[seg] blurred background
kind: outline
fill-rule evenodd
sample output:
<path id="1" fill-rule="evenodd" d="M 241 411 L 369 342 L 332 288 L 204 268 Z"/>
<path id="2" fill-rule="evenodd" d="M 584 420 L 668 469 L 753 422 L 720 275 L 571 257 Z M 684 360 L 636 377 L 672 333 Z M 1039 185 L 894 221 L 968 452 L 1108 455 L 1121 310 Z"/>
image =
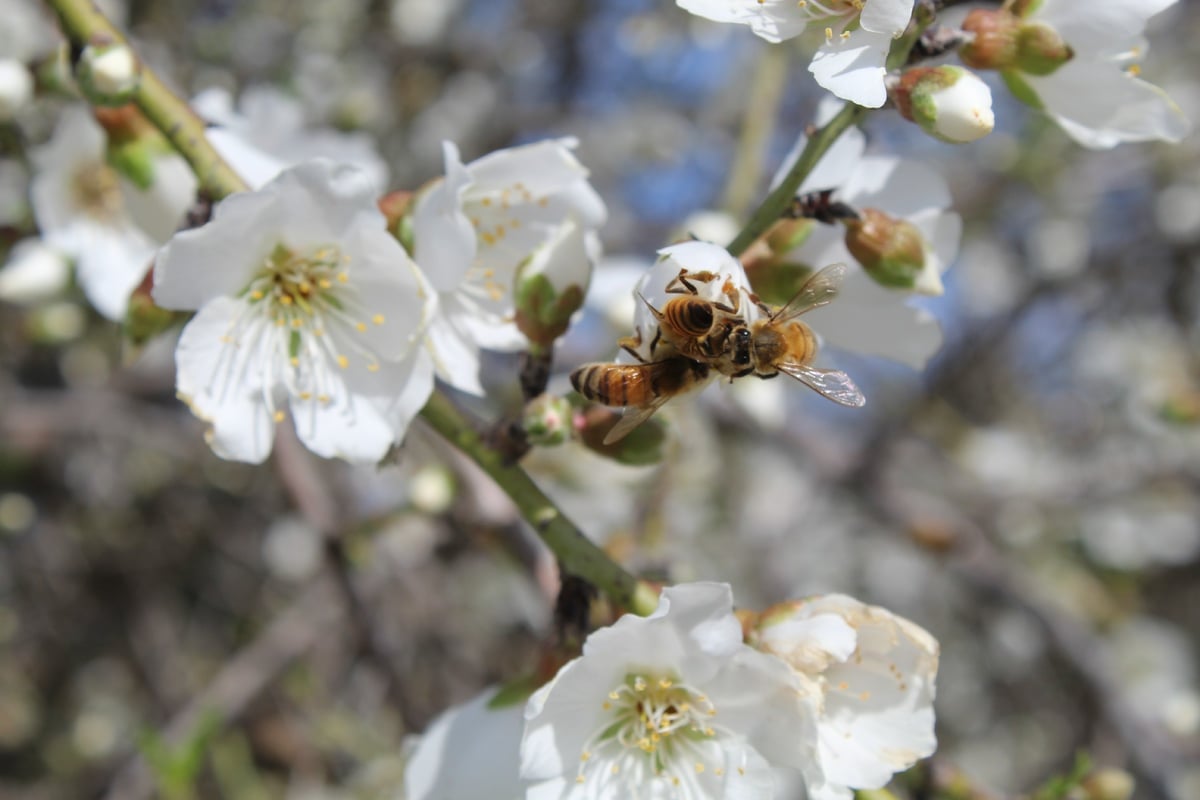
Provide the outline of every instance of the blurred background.
<path id="1" fill-rule="evenodd" d="M 583 529 L 633 568 L 675 580 L 729 580 L 746 608 L 827 590 L 845 592 L 908 616 L 941 640 L 937 755 L 897 783 L 909 797 L 1000 797 L 1029 792 L 1074 765 L 1078 752 L 1135 776 L 1138 798 L 1200 799 L 1200 140 L 1086 152 L 996 88 L 998 131 L 972 146 L 940 145 L 888 110 L 868 119 L 869 152 L 922 160 L 947 178 L 966 232 L 944 296 L 926 304 L 944 326 L 945 346 L 923 373 L 860 357 L 842 361 L 872 400 L 864 412 L 847 412 L 792 384 L 766 404 L 724 386 L 669 410 L 671 437 L 659 466 L 623 467 L 573 444 L 532 452 L 524 463 Z M 553 581 L 537 540 L 490 481 L 431 432 L 414 429 L 393 466 L 373 470 L 317 461 L 284 436 L 265 466 L 221 462 L 204 445 L 201 425 L 174 397 L 170 335 L 136 355 L 78 294 L 36 307 L 0 304 L 0 798 L 398 798 L 404 741 L 448 705 L 529 669 L 551 625 Z M 365 132 L 376 140 L 396 188 L 412 189 L 441 174 L 441 140 L 456 140 L 467 160 L 515 143 L 570 134 L 610 212 L 595 298 L 557 356 L 563 374 L 583 361 L 609 358 L 622 331 L 608 321 L 656 249 L 680 236 L 694 211 L 748 211 L 822 98 L 795 48 L 770 49 L 744 29 L 701 22 L 666 0 L 273 0 L 158 0 L 116 9 L 146 60 L 186 96 L 209 87 L 275 86 L 300 99 L 312 125 Z M 1200 120 L 1200 6 L 1182 2 L 1155 21 L 1144 74 Z M 5 248 L 35 230 L 27 201 L 28 149 L 49 137 L 60 105 L 51 100 L 0 133 L 0 234 Z M 488 362 L 491 402 L 476 409 L 495 418 L 519 405 L 513 357 Z"/>

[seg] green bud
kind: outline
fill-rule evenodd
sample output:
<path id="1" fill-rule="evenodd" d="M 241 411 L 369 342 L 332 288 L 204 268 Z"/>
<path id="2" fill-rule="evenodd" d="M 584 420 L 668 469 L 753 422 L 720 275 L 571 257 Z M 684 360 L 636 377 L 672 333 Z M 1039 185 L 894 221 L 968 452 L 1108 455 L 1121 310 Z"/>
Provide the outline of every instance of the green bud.
<path id="1" fill-rule="evenodd" d="M 522 426 L 530 444 L 538 446 L 555 446 L 563 443 L 568 439 L 572 429 L 573 411 L 571 404 L 565 398 L 549 394 L 542 394 L 527 403 L 523 413 Z"/>
<path id="2" fill-rule="evenodd" d="M 543 347 L 548 347 L 567 330 L 572 316 L 583 304 L 585 288 L 590 281 L 591 266 L 582 231 L 574 221 L 566 220 L 551 238 L 519 266 L 514 283 L 515 321 L 518 327 L 530 341 Z"/>
<path id="3" fill-rule="evenodd" d="M 1015 67 L 1028 74 L 1043 76 L 1051 74 L 1072 58 L 1074 54 L 1073 49 L 1065 43 L 1057 31 L 1047 25 L 1039 23 L 1022 25 L 1017 34 L 1018 54 Z"/>
<path id="4" fill-rule="evenodd" d="M 88 100 L 95 105 L 112 107 L 124 105 L 131 101 L 140 83 L 140 66 L 132 50 L 126 45 L 119 43 L 89 44 L 81 53 L 76 70 L 76 76 L 81 90 Z"/>
<path id="5" fill-rule="evenodd" d="M 811 265 L 790 261 L 759 262 L 747 266 L 747 276 L 754 291 L 762 301 L 770 304 L 781 305 L 792 299 L 814 271 Z"/>
<path id="6" fill-rule="evenodd" d="M 607 445 L 603 443 L 604 438 L 621 417 L 615 412 L 600 406 L 593 406 L 584 413 L 578 431 L 581 442 L 590 449 L 624 464 L 632 466 L 643 466 L 659 463 L 663 456 L 663 448 L 667 439 L 665 424 L 656 417 L 644 422 L 618 441 Z"/>
<path id="7" fill-rule="evenodd" d="M 886 287 L 920 292 L 924 294 L 939 295 L 943 289 L 937 270 L 928 255 L 924 237 L 918 228 L 908 221 L 893 217 L 877 209 L 862 209 L 860 219 L 846 221 L 846 246 L 867 272 L 878 283 Z"/>

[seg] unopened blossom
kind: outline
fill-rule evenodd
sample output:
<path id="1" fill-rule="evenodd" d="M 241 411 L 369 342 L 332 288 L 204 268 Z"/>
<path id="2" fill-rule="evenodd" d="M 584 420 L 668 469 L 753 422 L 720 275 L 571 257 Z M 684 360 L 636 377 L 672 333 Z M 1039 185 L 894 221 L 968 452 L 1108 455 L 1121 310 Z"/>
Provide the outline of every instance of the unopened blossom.
<path id="1" fill-rule="evenodd" d="M 275 426 L 290 414 L 300 439 L 316 454 L 359 462 L 377 462 L 401 437 L 432 391 L 432 366 L 419 343 L 435 301 L 427 282 L 388 230 L 375 202 L 379 188 L 359 169 L 318 159 L 287 169 L 261 190 L 233 195 L 222 202 L 207 225 L 178 234 L 157 256 L 152 296 L 164 308 L 198 311 L 184 330 L 176 352 L 178 395 L 211 427 L 207 438 L 218 456 L 258 463 L 271 451 Z"/>
<path id="2" fill-rule="evenodd" d="M 523 704 L 517 703 L 491 708 L 498 691 L 492 687 L 467 702 L 448 709 L 434 719 L 416 744 L 407 760 L 404 776 L 404 800 L 524 800 L 526 784 L 519 776 L 519 750 L 524 724 Z"/>
<path id="3" fill-rule="evenodd" d="M 219 88 L 206 89 L 193 99 L 192 106 L 210 124 L 205 137 L 238 174 L 253 188 L 260 188 L 286 168 L 310 159 L 323 158 L 354 165 L 366 171 L 374 183 L 383 189 L 387 184 L 389 171 L 370 136 L 363 132 L 348 133 L 312 125 L 306 118 L 305 108 L 299 100 L 269 85 L 254 85 L 243 90 L 236 107 L 229 92 Z"/>
<path id="4" fill-rule="evenodd" d="M 33 97 L 34 83 L 33 77 L 25 65 L 14 59 L 0 59 L 0 122 L 11 122 L 21 110 L 27 106 Z"/>
<path id="5" fill-rule="evenodd" d="M 44 241 L 75 261 L 78 281 L 91 304 L 110 320 L 122 318 L 131 292 L 141 283 L 149 268 L 155 250 L 174 233 L 194 200 L 196 181 L 186 163 L 178 155 L 162 152 L 147 159 L 149 186 L 139 186 L 109 164 L 106 155 L 106 134 L 86 108 L 79 106 L 64 110 L 51 141 L 33 154 L 35 172 L 30 189 L 35 218 Z"/>
<path id="6" fill-rule="evenodd" d="M 53 298 L 67 286 L 70 280 L 69 265 L 63 255 L 37 238 L 28 238 L 17 243 L 10 252 L 8 258 L 0 272 L 0 299 L 19 304 L 36 304 Z"/>
<path id="7" fill-rule="evenodd" d="M 600 247 L 595 231 L 607 216 L 604 204 L 587 180 L 588 172 L 571 153 L 576 142 L 562 138 L 501 150 L 464 165 L 454 144 L 444 144 L 445 177 L 424 190 L 416 201 L 412 219 L 413 254 L 439 295 L 438 316 L 430 327 L 428 340 L 440 378 L 465 391 L 482 394 L 478 373 L 480 348 L 515 351 L 527 345 L 515 322 L 514 283 L 518 269 L 546 246 L 562 247 L 553 258 L 559 271 L 585 277 Z M 564 237 L 563 223 L 572 219 L 578 232 Z"/>
<path id="8" fill-rule="evenodd" d="M 886 100 L 884 82 L 886 58 L 894 39 L 906 29 L 912 14 L 913 0 L 676 0 L 679 6 L 692 13 L 712 20 L 747 25 L 758 36 L 770 42 L 779 42 L 797 36 L 811 26 L 823 32 L 824 40 L 809 67 L 818 83 L 840 98 L 868 107 L 881 107 Z"/>
<path id="9" fill-rule="evenodd" d="M 519 266 L 514 281 L 515 303 L 515 321 L 519 330 L 533 343 L 545 347 L 551 346 L 557 338 L 564 334 L 575 312 L 582 306 L 592 273 L 592 259 L 588 253 L 585 232 L 573 218 L 566 218 L 549 236 L 546 242 Z"/>
<path id="10" fill-rule="evenodd" d="M 77 77 L 86 97 L 95 104 L 106 106 L 119 106 L 129 102 L 140 81 L 140 66 L 132 50 L 128 45 L 117 43 L 89 44 L 82 50 L 76 70 Z"/>
<path id="11" fill-rule="evenodd" d="M 917 162 L 882 156 L 864 156 L 865 138 L 860 130 L 853 128 L 845 132 L 824 155 L 798 190 L 800 195 L 823 189 L 834 189 L 834 198 L 858 210 L 874 209 L 917 232 L 921 241 L 920 267 L 911 271 L 907 288 L 898 288 L 894 280 L 884 286 L 861 268 L 848 270 L 838 297 L 828 305 L 814 310 L 805 319 L 831 344 L 852 351 L 885 357 L 920 369 L 941 345 L 942 335 L 936 320 L 927 312 L 907 303 L 914 294 L 938 295 L 942 292 L 941 275 L 956 255 L 961 234 L 961 218 L 948 210 L 952 200 L 944 180 L 934 171 Z M 814 270 L 835 262 L 862 266 L 847 246 L 847 227 L 806 220 L 807 230 L 793 238 L 798 244 L 782 256 L 786 260 Z M 798 153 L 805 141 L 802 137 L 793 153 Z M 781 173 L 791 164 L 785 163 Z"/>
<path id="12" fill-rule="evenodd" d="M 1097 149 L 1110 148 L 1122 142 L 1156 140 L 1179 141 L 1190 131 L 1190 124 L 1177 105 L 1161 89 L 1137 77 L 1148 46 L 1143 34 L 1150 19 L 1174 4 L 1177 0 L 1043 0 L 1014 4 L 1011 10 L 976 9 L 967 19 L 963 27 L 980 41 L 966 46 L 964 59 L 980 59 L 984 66 L 999 69 L 1010 89 L 1024 102 L 1045 112 L 1081 145 Z"/>
<path id="13" fill-rule="evenodd" d="M 681 800 L 770 797 L 775 779 L 761 748 L 776 750 L 783 741 L 795 749 L 814 742 L 812 720 L 795 702 L 795 674 L 782 660 L 744 645 L 739 620 L 733 615 L 729 585 L 698 583 L 665 588 L 658 608 L 650 617 L 625 616 L 588 636 L 581 656 L 564 666 L 551 682 L 535 693 L 526 705 L 526 725 L 521 747 L 521 776 L 535 783 L 526 796 L 534 800 L 585 800 L 673 797 Z"/>
<path id="14" fill-rule="evenodd" d="M 924 131 L 941 140 L 951 143 L 964 143 L 977 140 L 991 132 L 995 122 L 992 107 L 992 96 L 987 84 L 970 71 L 953 65 L 943 65 L 936 67 L 915 67 L 905 71 L 890 94 L 902 116 L 918 124 Z"/>
<path id="15" fill-rule="evenodd" d="M 751 644 L 786 661 L 801 682 L 806 709 L 816 698 L 818 753 L 817 763 L 796 762 L 806 781 L 810 800 L 850 800 L 854 789 L 877 788 L 936 749 L 933 702 L 939 654 L 938 642 L 921 627 L 880 607 L 867 605 L 847 596 L 833 594 L 782 604 L 762 613 L 747 639 Z"/>

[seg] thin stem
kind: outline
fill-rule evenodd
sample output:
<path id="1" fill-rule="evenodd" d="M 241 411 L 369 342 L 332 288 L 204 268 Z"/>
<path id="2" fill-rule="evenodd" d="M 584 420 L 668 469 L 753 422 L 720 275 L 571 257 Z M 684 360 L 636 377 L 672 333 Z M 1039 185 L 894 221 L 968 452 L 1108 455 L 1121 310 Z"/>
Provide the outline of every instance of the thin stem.
<path id="1" fill-rule="evenodd" d="M 784 47 L 763 48 L 750 83 L 750 95 L 743 113 L 741 134 L 734 154 L 721 206 L 730 214 L 742 216 L 752 201 L 762 168 L 763 156 L 766 144 L 773 132 L 777 111 L 786 83 L 789 61 L 789 49 Z"/>
<path id="2" fill-rule="evenodd" d="M 140 80 L 132 99 L 145 116 L 154 124 L 188 162 L 197 178 L 201 192 L 215 201 L 248 188 L 246 184 L 225 162 L 205 138 L 203 121 L 149 69 L 143 64 L 140 69 Z M 117 44 L 129 47 L 127 40 L 111 23 L 92 1 L 85 0 L 46 0 L 59 18 L 63 31 L 77 52 L 88 46 Z"/>
<path id="3" fill-rule="evenodd" d="M 834 118 L 811 135 L 797 160 L 778 187 L 768 195 L 753 213 L 750 219 L 728 248 L 732 255 L 739 256 L 777 221 L 788 207 L 804 180 L 836 139 L 847 129 L 857 123 L 869 109 L 848 102 Z"/>
<path id="4" fill-rule="evenodd" d="M 473 424 L 443 393 L 436 391 L 421 412 L 421 416 L 439 433 L 479 465 L 511 498 L 521 513 L 559 560 L 567 572 L 585 578 L 618 603 L 635 613 L 647 615 L 657 607 L 657 592 L 646 583 L 639 581 L 619 566 L 585 536 L 555 505 L 519 466 L 505 464 L 501 455 L 489 448 Z"/>

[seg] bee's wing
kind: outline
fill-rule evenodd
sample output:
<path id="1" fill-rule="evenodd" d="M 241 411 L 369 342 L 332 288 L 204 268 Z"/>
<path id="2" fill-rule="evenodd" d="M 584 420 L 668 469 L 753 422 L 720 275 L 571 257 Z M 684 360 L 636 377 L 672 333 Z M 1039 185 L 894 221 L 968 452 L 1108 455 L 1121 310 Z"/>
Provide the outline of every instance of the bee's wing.
<path id="1" fill-rule="evenodd" d="M 849 376 L 841 371 L 820 369 L 792 363 L 778 364 L 779 370 L 800 381 L 827 398 L 844 406 L 861 407 L 865 404 L 865 397 Z"/>
<path id="2" fill-rule="evenodd" d="M 606 435 L 603 441 L 603 445 L 610 445 L 622 439 L 647 420 L 671 398 L 667 394 L 655 398 L 648 406 L 641 408 L 628 407 L 620 419 Z"/>
<path id="3" fill-rule="evenodd" d="M 800 289 L 795 296 L 771 315 L 772 321 L 779 322 L 787 321 L 815 308 L 828 304 L 837 296 L 848 269 L 846 264 L 840 263 L 827 266 L 810 277 Z"/>

